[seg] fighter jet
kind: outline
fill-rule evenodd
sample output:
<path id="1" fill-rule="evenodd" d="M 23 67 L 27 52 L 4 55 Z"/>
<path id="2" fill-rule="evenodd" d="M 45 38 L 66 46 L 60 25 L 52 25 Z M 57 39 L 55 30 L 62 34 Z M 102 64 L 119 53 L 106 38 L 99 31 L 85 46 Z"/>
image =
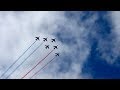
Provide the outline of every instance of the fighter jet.
<path id="1" fill-rule="evenodd" d="M 47 38 L 43 38 L 43 41 L 47 41 Z"/>
<path id="2" fill-rule="evenodd" d="M 54 49 L 58 49 L 58 46 L 54 46 L 53 45 Z"/>
<path id="3" fill-rule="evenodd" d="M 37 42 L 38 39 L 39 41 L 39 37 L 35 37 Z"/>
<path id="4" fill-rule="evenodd" d="M 59 56 L 59 53 L 55 53 L 55 56 Z"/>
<path id="5" fill-rule="evenodd" d="M 45 48 L 48 49 L 49 49 L 49 45 L 45 45 Z"/>
<path id="6" fill-rule="evenodd" d="M 50 42 L 56 42 L 56 39 L 51 39 L 52 41 Z"/>

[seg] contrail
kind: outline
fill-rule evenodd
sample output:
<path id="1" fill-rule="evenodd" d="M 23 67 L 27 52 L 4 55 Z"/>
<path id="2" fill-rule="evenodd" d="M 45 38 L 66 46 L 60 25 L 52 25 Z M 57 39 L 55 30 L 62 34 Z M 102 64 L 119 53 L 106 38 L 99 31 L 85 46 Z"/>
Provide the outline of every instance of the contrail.
<path id="1" fill-rule="evenodd" d="M 52 63 L 52 62 L 56 57 L 56 56 L 47 63 L 40 69 L 29 78 L 30 79 L 31 79 L 36 75 L 48 65 L 51 63 Z"/>
<path id="2" fill-rule="evenodd" d="M 19 58 L 14 61 L 11 65 L 0 77 L 1 79 L 10 69 L 10 67 L 11 69 L 13 65 L 17 63 L 22 56 L 36 43 L 36 41 L 32 43 L 28 49 L 24 52 L 23 53 L 20 57 L 19 55 Z"/>
<path id="3" fill-rule="evenodd" d="M 42 42 L 30 55 L 22 62 L 9 74 L 6 78 L 7 79 L 20 67 L 32 54 L 45 42 Z"/>
<path id="4" fill-rule="evenodd" d="M 46 54 L 48 55 L 40 61 L 29 71 L 24 75 L 21 79 L 25 78 L 28 74 L 38 66 L 41 62 L 45 60 L 45 58 L 46 58 L 56 49 L 53 49 L 50 53 Z"/>

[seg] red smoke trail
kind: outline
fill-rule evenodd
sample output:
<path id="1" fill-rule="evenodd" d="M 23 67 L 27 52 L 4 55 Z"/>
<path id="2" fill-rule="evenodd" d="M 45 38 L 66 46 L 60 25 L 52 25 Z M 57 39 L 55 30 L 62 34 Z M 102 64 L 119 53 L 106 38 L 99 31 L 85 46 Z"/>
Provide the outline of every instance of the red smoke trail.
<path id="1" fill-rule="evenodd" d="M 20 56 L 19 57 L 19 58 L 14 61 L 11 65 L 0 77 L 1 78 L 14 66 L 25 53 L 37 42 L 35 40 L 28 48 L 25 52 L 22 52 L 24 53 Z"/>
<path id="2" fill-rule="evenodd" d="M 48 55 L 40 61 L 29 71 L 24 75 L 21 79 L 25 78 L 28 74 L 38 66 L 41 62 L 45 60 L 45 58 L 47 58 L 54 50 L 54 49 L 49 53 L 48 54 Z"/>
<path id="3" fill-rule="evenodd" d="M 41 47 L 44 42 L 42 42 L 30 55 L 24 60 L 12 71 L 5 79 L 7 79 L 19 68 L 23 63 L 27 61 L 30 56 L 37 50 L 40 48 L 40 45 Z"/>
<path id="4" fill-rule="evenodd" d="M 48 65 L 54 60 L 56 56 L 47 63 L 40 69 L 29 78 L 31 79 L 36 75 Z"/>

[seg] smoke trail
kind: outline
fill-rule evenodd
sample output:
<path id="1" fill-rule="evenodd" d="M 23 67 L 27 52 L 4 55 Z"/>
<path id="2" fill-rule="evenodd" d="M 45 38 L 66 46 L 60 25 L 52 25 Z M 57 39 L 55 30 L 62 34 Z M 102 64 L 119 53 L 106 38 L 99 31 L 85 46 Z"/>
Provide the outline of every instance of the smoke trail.
<path id="1" fill-rule="evenodd" d="M 19 57 L 19 58 L 13 62 L 13 64 L 3 73 L 0 77 L 1 78 L 8 72 L 13 65 L 17 63 L 22 56 L 33 46 L 36 42 L 35 40 L 25 52 L 22 52 L 24 53 L 20 56 Z"/>
<path id="2" fill-rule="evenodd" d="M 41 45 L 45 42 L 42 42 L 30 55 L 21 63 L 13 70 L 14 71 L 10 73 L 6 78 L 6 79 L 10 77 L 22 64 L 35 52 L 40 46 L 43 46 Z"/>
<path id="3" fill-rule="evenodd" d="M 20 79 L 23 79 L 25 77 L 33 70 L 43 61 L 56 49 L 53 49 L 50 53 L 46 54 L 48 55 L 40 61 L 29 71 Z"/>
<path id="4" fill-rule="evenodd" d="M 31 79 L 36 75 L 48 65 L 51 63 L 52 63 L 52 62 L 56 57 L 56 56 L 47 63 L 40 69 L 29 78 L 30 79 Z"/>

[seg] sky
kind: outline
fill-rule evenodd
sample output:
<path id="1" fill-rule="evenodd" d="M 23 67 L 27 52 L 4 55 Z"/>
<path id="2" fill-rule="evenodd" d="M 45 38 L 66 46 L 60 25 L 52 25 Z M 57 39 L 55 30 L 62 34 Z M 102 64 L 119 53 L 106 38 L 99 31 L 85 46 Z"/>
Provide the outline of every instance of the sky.
<path id="1" fill-rule="evenodd" d="M 12 63 L 16 61 L 19 56 L 35 41 L 35 36 L 40 36 L 40 41 L 36 41 L 36 42 L 19 60 L 12 68 L 9 69 L 1 79 L 6 79 L 6 77 L 23 61 L 42 43 L 43 44 L 13 73 L 7 79 L 20 79 L 52 50 L 54 45 L 58 45 L 58 49 L 54 50 L 46 59 L 23 79 L 29 79 L 33 75 L 54 57 L 54 61 L 49 64 L 45 68 L 35 75 L 32 79 L 119 79 L 120 77 L 120 47 L 119 49 L 120 43 L 120 28 L 119 24 L 120 20 L 120 12 L 116 11 L 1 11 L 0 14 L 0 76 L 9 68 Z M 43 43 L 43 37 L 48 37 L 48 41 Z M 52 38 L 56 38 L 56 42 L 52 43 L 51 40 Z M 45 49 L 45 45 L 50 45 L 50 49 Z M 55 53 L 59 53 L 61 55 L 55 58 Z"/>

